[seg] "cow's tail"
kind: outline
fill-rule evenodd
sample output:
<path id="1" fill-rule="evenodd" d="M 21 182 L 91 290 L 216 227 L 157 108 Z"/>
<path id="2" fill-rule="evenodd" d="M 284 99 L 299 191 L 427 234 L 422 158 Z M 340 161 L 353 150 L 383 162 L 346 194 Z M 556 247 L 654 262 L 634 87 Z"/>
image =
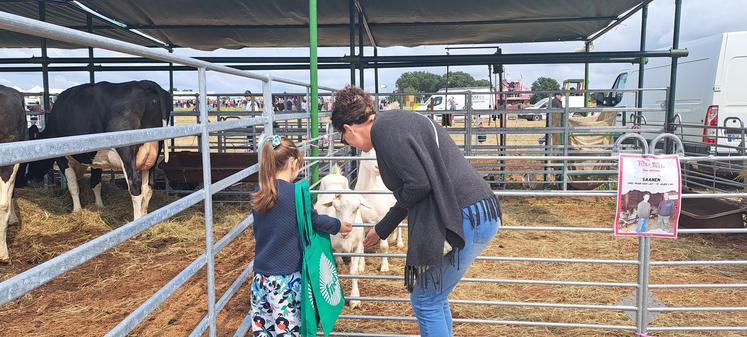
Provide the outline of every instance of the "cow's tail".
<path id="1" fill-rule="evenodd" d="M 161 141 L 163 150 L 164 152 L 164 162 L 168 163 L 169 161 L 169 157 L 170 151 L 169 144 L 171 139 L 165 139 Z M 164 120 L 163 123 L 164 123 L 164 127 L 168 127 L 168 121 Z"/>

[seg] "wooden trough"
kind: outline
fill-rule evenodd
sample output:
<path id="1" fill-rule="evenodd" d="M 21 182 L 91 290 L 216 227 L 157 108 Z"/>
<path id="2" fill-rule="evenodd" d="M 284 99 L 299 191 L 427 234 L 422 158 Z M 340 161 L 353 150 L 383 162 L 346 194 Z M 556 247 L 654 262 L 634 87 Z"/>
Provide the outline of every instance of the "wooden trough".
<path id="1" fill-rule="evenodd" d="M 177 152 L 170 154 L 170 159 L 168 163 L 163 162 L 158 166 L 164 173 L 170 185 L 174 188 L 187 188 L 192 189 L 203 183 L 202 160 L 201 153 L 197 152 L 188 152 Z M 258 153 L 210 153 L 212 183 L 214 183 L 240 171 L 258 162 Z M 240 182 L 258 183 L 258 174 L 254 173 Z"/>

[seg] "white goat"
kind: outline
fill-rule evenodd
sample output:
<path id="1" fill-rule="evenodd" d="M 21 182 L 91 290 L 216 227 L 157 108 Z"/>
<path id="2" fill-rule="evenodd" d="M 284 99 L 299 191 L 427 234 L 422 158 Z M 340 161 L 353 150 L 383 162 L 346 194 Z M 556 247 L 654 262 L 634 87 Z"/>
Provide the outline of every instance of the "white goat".
<path id="1" fill-rule="evenodd" d="M 361 209 L 361 216 L 364 223 L 370 223 L 377 224 L 397 201 L 392 194 L 368 194 L 363 196 L 372 207 L 367 209 Z M 381 179 L 377 161 L 375 160 L 360 160 L 357 183 L 356 181 L 355 190 L 388 190 Z M 401 228 L 397 228 L 392 234 L 390 238 L 395 240 L 397 247 L 403 248 L 404 245 Z M 389 249 L 389 244 L 388 240 L 380 240 L 379 247 L 382 253 L 388 253 Z M 383 257 L 381 263 L 380 271 L 384 272 L 389 271 L 389 267 L 388 258 Z M 368 152 L 362 152 L 360 157 L 376 157 L 375 149 L 372 149 Z"/>
<path id="2" fill-rule="evenodd" d="M 365 209 L 370 209 L 368 202 L 359 195 L 351 194 L 319 194 L 315 207 L 316 211 L 320 214 L 324 214 L 335 217 L 341 220 L 352 224 L 357 223 L 362 223 L 361 216 L 361 211 Z M 358 227 L 353 227 L 352 231 L 344 238 L 339 234 L 331 236 L 331 244 L 334 251 L 345 253 L 355 253 L 360 254 L 364 253 L 363 241 L 365 237 L 365 232 L 364 228 Z M 320 191 L 337 190 L 350 190 L 348 179 L 342 175 L 339 167 L 335 165 L 327 176 L 321 179 L 320 186 Z M 351 257 L 350 262 L 350 275 L 357 275 L 363 272 L 365 268 L 365 262 L 363 257 Z M 360 296 L 357 279 L 352 279 L 352 283 L 351 296 L 356 297 Z M 360 300 L 352 300 L 348 303 L 352 309 L 359 307 L 361 304 Z M 343 264 L 342 258 L 336 257 L 337 264 Z"/>

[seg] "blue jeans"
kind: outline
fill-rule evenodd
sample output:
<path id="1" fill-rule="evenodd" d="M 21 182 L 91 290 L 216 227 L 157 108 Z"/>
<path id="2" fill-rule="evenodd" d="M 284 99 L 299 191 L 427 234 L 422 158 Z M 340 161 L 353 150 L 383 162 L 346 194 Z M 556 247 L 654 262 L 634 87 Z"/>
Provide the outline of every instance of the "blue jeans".
<path id="1" fill-rule="evenodd" d="M 647 230 L 647 225 L 649 220 L 646 216 L 646 218 L 640 218 L 638 221 L 638 225 L 636 231 L 637 232 L 641 233 L 645 233 Z"/>
<path id="2" fill-rule="evenodd" d="M 500 219 L 489 219 L 481 203 L 477 203 L 464 209 L 463 214 L 463 221 L 465 248 L 459 251 L 458 263 L 452 265 L 451 257 L 445 257 L 442 266 L 443 270 L 442 277 L 442 287 L 436 287 L 430 282 L 427 287 L 415 286 L 411 294 L 411 303 L 419 324 L 421 337 L 439 337 L 452 336 L 452 318 L 448 298 L 450 294 L 466 272 L 471 264 L 490 242 L 497 232 L 500 226 Z M 481 221 L 477 227 L 473 228 L 469 212 L 470 207 L 473 213 L 477 210 Z"/>

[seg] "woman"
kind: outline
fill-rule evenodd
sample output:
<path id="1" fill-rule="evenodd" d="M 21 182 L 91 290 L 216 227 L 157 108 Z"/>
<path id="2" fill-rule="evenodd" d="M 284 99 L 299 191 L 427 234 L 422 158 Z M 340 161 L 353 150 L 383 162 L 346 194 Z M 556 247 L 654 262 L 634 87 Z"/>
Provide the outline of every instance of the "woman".
<path id="1" fill-rule="evenodd" d="M 388 237 L 404 218 L 408 216 L 408 248 L 405 272 L 405 284 L 411 293 L 411 303 L 418 320 L 421 336 L 452 336 L 452 323 L 448 296 L 465 273 L 470 265 L 495 235 L 500 225 L 500 207 L 489 185 L 477 174 L 448 134 L 427 117 L 409 111 L 397 110 L 375 112 L 371 96 L 358 87 L 347 87 L 337 92 L 332 114 L 332 124 L 341 135 L 342 141 L 363 151 L 376 150 L 379 169 L 383 182 L 393 193 L 397 202 L 376 226 L 367 233 L 364 244 L 371 246 Z"/>

